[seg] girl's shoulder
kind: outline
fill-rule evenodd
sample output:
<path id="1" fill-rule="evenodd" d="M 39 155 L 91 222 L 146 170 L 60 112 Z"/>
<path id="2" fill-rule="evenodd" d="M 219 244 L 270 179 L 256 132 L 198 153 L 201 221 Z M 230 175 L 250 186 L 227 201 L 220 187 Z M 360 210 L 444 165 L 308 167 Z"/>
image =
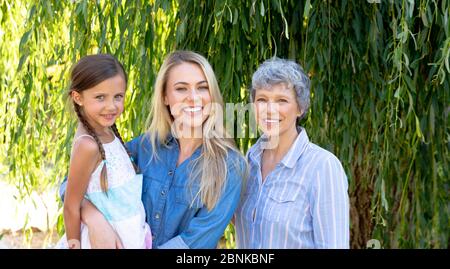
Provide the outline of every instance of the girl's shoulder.
<path id="1" fill-rule="evenodd" d="M 94 149 L 94 148 L 98 150 L 98 146 L 96 141 L 95 138 L 90 135 L 86 134 L 81 134 L 83 135 L 75 136 L 75 137 L 72 144 L 73 146 L 73 148 L 81 148 L 89 150 L 90 149 Z"/>
<path id="2" fill-rule="evenodd" d="M 80 141 L 90 141 L 96 143 L 95 138 L 92 136 L 88 134 L 81 134 L 79 135 L 74 137 L 73 141 L 73 145 L 74 144 Z M 88 142 L 83 142 L 86 143 L 90 143 Z"/>
<path id="3" fill-rule="evenodd" d="M 99 150 L 98 145 L 94 138 L 92 136 L 88 135 L 81 135 L 74 138 L 72 148 L 72 155 L 76 154 L 78 156 L 82 158 L 86 158 L 89 159 L 90 157 L 94 157 L 100 153 Z"/>

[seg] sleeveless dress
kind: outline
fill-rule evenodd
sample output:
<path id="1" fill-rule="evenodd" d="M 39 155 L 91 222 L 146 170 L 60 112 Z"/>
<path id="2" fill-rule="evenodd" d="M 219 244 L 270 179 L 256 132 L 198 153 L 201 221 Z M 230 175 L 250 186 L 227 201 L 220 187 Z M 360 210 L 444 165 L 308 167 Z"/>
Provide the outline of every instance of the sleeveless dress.
<path id="1" fill-rule="evenodd" d="M 145 220 L 145 210 L 141 199 L 142 191 L 142 183 L 143 179 L 142 174 L 136 174 L 128 154 L 118 138 L 116 136 L 113 141 L 109 143 L 102 144 L 105 151 L 106 162 L 100 163 L 91 175 L 87 190 L 85 194 L 85 198 L 95 205 L 97 209 L 101 212 L 119 236 L 123 244 L 124 248 L 139 249 L 151 248 L 152 244 L 152 239 L 150 228 Z M 88 227 L 82 223 L 81 226 L 81 248 L 86 249 L 91 248 Z M 108 189 L 107 193 L 102 191 L 100 181 L 100 174 L 104 164 L 107 166 Z M 65 234 L 57 243 L 56 248 L 69 248 Z M 81 135 L 77 139 L 84 136 L 93 137 L 88 135 Z"/>

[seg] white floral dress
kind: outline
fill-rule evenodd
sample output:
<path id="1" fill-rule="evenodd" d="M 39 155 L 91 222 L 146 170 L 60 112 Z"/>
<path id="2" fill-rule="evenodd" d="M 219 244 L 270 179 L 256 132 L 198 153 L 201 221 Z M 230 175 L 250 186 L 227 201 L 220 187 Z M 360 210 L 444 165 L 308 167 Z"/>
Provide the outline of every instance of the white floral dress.
<path id="1" fill-rule="evenodd" d="M 113 141 L 109 143 L 102 144 L 105 151 L 106 162 L 101 162 L 91 175 L 85 198 L 94 204 L 116 231 L 122 242 L 124 248 L 140 249 L 141 248 L 151 248 L 151 235 L 150 228 L 145 220 L 145 212 L 143 204 L 141 200 L 142 190 L 142 174 L 136 174 L 130 159 L 125 149 L 118 138 L 116 136 Z M 81 224 L 81 248 L 86 249 L 91 248 L 87 226 Z M 100 175 L 103 165 L 107 165 L 108 189 L 107 194 L 101 190 Z M 57 244 L 55 248 L 69 248 L 65 234 Z M 93 137 L 88 135 L 81 135 L 77 139 L 84 136 Z"/>

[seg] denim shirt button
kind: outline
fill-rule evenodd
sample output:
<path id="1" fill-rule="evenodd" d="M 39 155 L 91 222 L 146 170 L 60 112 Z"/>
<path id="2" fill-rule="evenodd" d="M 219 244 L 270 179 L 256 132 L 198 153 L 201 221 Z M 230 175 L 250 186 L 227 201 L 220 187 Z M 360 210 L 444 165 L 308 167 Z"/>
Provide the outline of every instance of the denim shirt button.
<path id="1" fill-rule="evenodd" d="M 166 194 L 164 190 L 162 191 L 161 192 L 161 196 L 165 196 L 165 194 Z"/>
<path id="2" fill-rule="evenodd" d="M 155 218 L 158 219 L 160 218 L 160 214 L 158 212 L 156 215 L 155 213 Z"/>
<path id="3" fill-rule="evenodd" d="M 172 176 L 173 175 L 173 171 L 171 169 L 168 173 L 169 176 Z"/>

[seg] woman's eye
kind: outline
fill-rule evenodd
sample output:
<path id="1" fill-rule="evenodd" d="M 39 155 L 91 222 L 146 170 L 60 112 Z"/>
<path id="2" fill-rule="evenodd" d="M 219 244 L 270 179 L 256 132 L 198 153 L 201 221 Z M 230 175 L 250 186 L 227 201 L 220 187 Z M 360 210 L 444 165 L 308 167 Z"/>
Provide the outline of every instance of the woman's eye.
<path id="1" fill-rule="evenodd" d="M 259 98 L 255 100 L 258 102 L 266 102 L 266 100 L 262 98 Z"/>
<path id="2" fill-rule="evenodd" d="M 285 99 L 280 99 L 279 102 L 285 103 L 289 102 Z"/>
<path id="3" fill-rule="evenodd" d="M 203 91 L 207 91 L 210 89 L 206 86 L 202 86 L 198 88 L 198 90 Z"/>
<path id="4" fill-rule="evenodd" d="M 184 87 L 179 87 L 181 88 L 177 88 L 174 90 L 182 92 L 188 90 Z"/>

